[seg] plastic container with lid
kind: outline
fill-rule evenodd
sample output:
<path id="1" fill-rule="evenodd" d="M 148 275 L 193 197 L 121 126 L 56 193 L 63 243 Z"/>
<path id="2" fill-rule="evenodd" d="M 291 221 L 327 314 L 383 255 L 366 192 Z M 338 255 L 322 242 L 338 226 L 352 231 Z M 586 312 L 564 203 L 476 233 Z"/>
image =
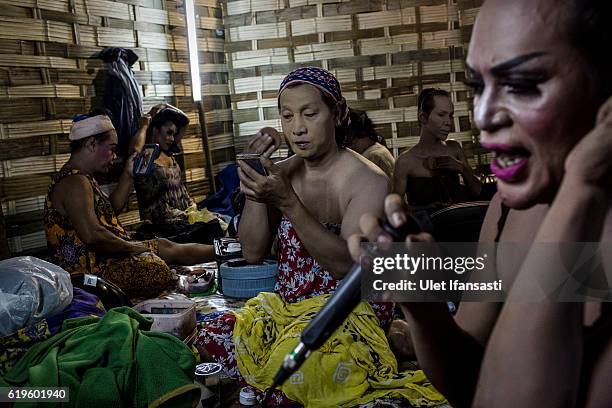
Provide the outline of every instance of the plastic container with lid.
<path id="1" fill-rule="evenodd" d="M 153 319 L 153 323 L 151 327 L 151 331 L 165 332 L 173 335 L 182 340 L 192 334 L 196 326 L 196 317 L 195 302 L 185 297 L 173 299 L 157 299 L 147 300 L 136 305 L 134 309 L 140 313 Z"/>
<path id="2" fill-rule="evenodd" d="M 257 404 L 258 402 L 255 393 L 248 387 L 243 387 L 240 392 L 239 399 L 240 404 L 241 404 L 245 406 L 253 406 Z"/>

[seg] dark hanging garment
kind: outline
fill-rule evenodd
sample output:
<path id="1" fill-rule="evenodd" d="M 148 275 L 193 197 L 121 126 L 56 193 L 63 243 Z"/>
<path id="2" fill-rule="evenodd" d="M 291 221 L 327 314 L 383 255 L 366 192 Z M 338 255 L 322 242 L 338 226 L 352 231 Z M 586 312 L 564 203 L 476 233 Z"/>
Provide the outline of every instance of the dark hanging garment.
<path id="1" fill-rule="evenodd" d="M 98 58 L 105 62 L 108 72 L 104 94 L 104 107 L 110 112 L 112 121 L 118 136 L 118 154 L 126 156 L 131 138 L 138 130 L 140 118 L 143 114 L 143 97 L 141 87 L 135 79 L 131 66 L 139 59 L 133 51 L 121 48 L 114 47 L 106 48 L 98 54 Z"/>

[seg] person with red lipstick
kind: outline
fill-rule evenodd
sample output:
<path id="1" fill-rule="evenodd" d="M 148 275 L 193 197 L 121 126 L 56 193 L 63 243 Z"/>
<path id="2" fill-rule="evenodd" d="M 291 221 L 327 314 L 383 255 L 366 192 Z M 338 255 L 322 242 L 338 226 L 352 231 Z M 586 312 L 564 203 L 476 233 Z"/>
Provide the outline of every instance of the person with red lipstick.
<path id="1" fill-rule="evenodd" d="M 542 289 L 541 282 L 574 282 L 574 277 L 567 274 L 577 265 L 579 251 L 563 249 L 563 245 L 589 242 L 601 246 L 600 269 L 583 278 L 591 284 L 599 279 L 598 289 L 610 299 L 612 220 L 612 53 L 603 50 L 599 44 L 612 36 L 612 2 L 596 0 L 486 0 L 481 8 L 472 34 L 467 61 L 469 81 L 474 90 L 474 120 L 481 132 L 481 143 L 495 153 L 491 167 L 498 179 L 498 193 L 491 202 L 479 237 L 482 242 L 526 243 L 525 248 L 510 255 L 498 250 L 496 257 L 496 273 L 507 288 L 509 301 L 505 303 L 466 302 L 460 305 L 456 316 L 450 316 L 444 304 L 402 303 L 419 362 L 431 381 L 454 407 L 611 407 L 612 403 L 609 381 L 612 376 L 612 308 L 608 302 L 560 302 L 549 294 L 537 302 L 517 301 L 528 292 Z M 390 195 L 385 202 L 385 212 L 392 225 L 398 226 L 407 218 L 398 195 Z M 375 216 L 365 215 L 361 218 L 362 233 L 370 240 L 391 240 L 382 231 Z M 359 255 L 360 234 L 349 238 L 349 247 L 354 258 Z M 408 237 L 407 241 L 431 240 L 426 234 Z"/>
<path id="2" fill-rule="evenodd" d="M 460 202 L 467 201 L 471 195 L 477 196 L 481 190 L 481 183 L 475 176 L 465 157 L 462 147 L 458 142 L 446 139 L 453 128 L 453 120 L 454 108 L 448 92 L 441 89 L 427 88 L 420 93 L 418 99 L 418 117 L 421 127 L 420 140 L 415 146 L 400 155 L 396 162 L 393 179 L 394 193 L 405 194 L 409 206 L 414 209 L 434 209 L 451 205 Z"/>

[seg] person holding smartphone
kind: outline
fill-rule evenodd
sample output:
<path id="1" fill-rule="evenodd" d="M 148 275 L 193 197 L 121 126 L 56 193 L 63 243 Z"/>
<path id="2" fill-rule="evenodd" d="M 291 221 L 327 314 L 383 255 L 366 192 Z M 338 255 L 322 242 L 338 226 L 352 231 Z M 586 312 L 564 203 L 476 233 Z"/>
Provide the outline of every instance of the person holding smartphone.
<path id="1" fill-rule="evenodd" d="M 259 161 L 268 175 L 261 174 L 254 162 L 245 159 L 237 160 L 242 193 L 247 197 L 238 230 L 244 258 L 252 264 L 260 263 L 269 255 L 273 241 L 278 234 L 280 256 L 275 293 L 285 303 L 306 302 L 315 296 L 333 293 L 353 264 L 346 246 L 346 238 L 359 230 L 359 217 L 365 212 L 382 213 L 382 198 L 390 191 L 389 181 L 385 174 L 352 150 L 345 148 L 344 142 L 349 113 L 337 80 L 329 71 L 314 67 L 305 67 L 292 72 L 282 81 L 278 95 L 278 104 L 285 141 L 296 154 L 275 164 L 268 159 L 281 142 L 275 139 L 276 132 L 263 129 L 247 144 L 247 153 L 260 155 Z M 224 363 L 227 375 L 240 380 L 232 336 L 236 319 L 232 313 L 202 325 L 196 344 L 203 356 Z M 392 304 L 375 302 L 372 306 L 379 326 L 386 328 L 391 320 Z M 289 402 L 280 392 L 274 400 L 280 404 Z"/>
<path id="2" fill-rule="evenodd" d="M 420 139 L 415 146 L 399 155 L 395 164 L 393 183 L 394 192 L 405 196 L 410 207 L 415 210 L 430 209 L 435 209 L 448 206 L 459 202 L 468 201 L 470 196 L 477 196 L 481 190 L 481 183 L 475 176 L 465 157 L 462 147 L 458 142 L 448 139 L 449 134 L 453 129 L 454 108 L 448 92 L 441 89 L 427 88 L 420 93 L 418 99 L 418 119 L 421 126 Z"/>
<path id="3" fill-rule="evenodd" d="M 128 296 L 137 297 L 155 296 L 165 289 L 170 288 L 176 283 L 175 277 L 167 264 L 194 264 L 214 260 L 214 249 L 211 245 L 191 244 L 180 244 L 164 239 L 141 241 L 132 240 L 117 217 L 125 206 L 133 185 L 134 154 L 129 157 L 115 190 L 108 196 L 99 186 L 93 175 L 108 173 L 117 156 L 117 134 L 109 117 L 104 114 L 95 114 L 79 116 L 71 128 L 69 138 L 72 152 L 68 161 L 53 178 L 45 201 L 44 220 L 48 247 L 54 258 L 54 262 L 72 274 L 88 273 L 101 276 L 122 288 Z"/>
<path id="4" fill-rule="evenodd" d="M 166 104 L 160 104 L 153 107 L 148 114 L 141 118 L 139 130 L 132 140 L 131 145 L 131 152 L 141 152 L 146 145 L 155 144 L 159 146 L 159 155 L 153 160 L 151 172 L 147 175 L 135 177 L 135 186 L 141 220 L 146 221 L 138 230 L 139 238 L 149 239 L 156 235 L 185 243 L 194 242 L 212 244 L 214 238 L 223 236 L 224 232 L 219 222 L 215 220 L 207 223 L 200 222 L 193 224 L 189 223 L 185 214 L 185 210 L 195 204 L 183 182 L 183 176 L 182 171 L 174 156 L 179 151 L 178 146 L 182 133 L 190 121 L 185 113 L 173 106 Z"/>
<path id="5" fill-rule="evenodd" d="M 130 152 L 141 152 L 145 144 L 158 144 L 161 152 L 154 162 L 150 176 L 136 178 L 135 184 L 141 219 L 154 224 L 165 224 L 182 217 L 182 212 L 194 203 L 182 181 L 182 172 L 174 156 L 181 132 L 189 123 L 188 117 L 179 109 L 167 104 L 160 104 L 152 108 L 148 115 L 141 118 L 139 130 L 132 140 Z"/>

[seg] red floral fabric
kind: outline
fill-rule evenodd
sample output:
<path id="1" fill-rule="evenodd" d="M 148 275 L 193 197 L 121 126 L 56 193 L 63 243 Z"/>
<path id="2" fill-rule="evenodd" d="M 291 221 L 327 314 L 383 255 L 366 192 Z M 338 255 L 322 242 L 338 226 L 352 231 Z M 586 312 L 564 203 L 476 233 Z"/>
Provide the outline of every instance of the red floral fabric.
<path id="1" fill-rule="evenodd" d="M 321 294 L 334 293 L 340 281 L 336 279 L 326 270 L 317 263 L 308 252 L 288 219 L 282 218 L 278 231 L 280 246 L 279 268 L 275 290 L 285 301 L 295 303 Z M 232 313 L 225 313 L 220 315 L 215 314 L 200 324 L 198 336 L 196 344 L 204 349 L 217 362 L 224 366 L 225 374 L 246 386 L 246 381 L 241 376 L 236 363 L 234 344 L 232 339 L 234 326 L 236 319 Z M 373 303 L 372 306 L 382 325 L 386 330 L 392 318 L 393 305 L 389 303 Z M 287 405 L 293 402 L 281 392 L 277 390 L 268 404 L 273 405 Z M 335 233 L 340 234 L 340 224 L 326 224 L 326 228 Z"/>

